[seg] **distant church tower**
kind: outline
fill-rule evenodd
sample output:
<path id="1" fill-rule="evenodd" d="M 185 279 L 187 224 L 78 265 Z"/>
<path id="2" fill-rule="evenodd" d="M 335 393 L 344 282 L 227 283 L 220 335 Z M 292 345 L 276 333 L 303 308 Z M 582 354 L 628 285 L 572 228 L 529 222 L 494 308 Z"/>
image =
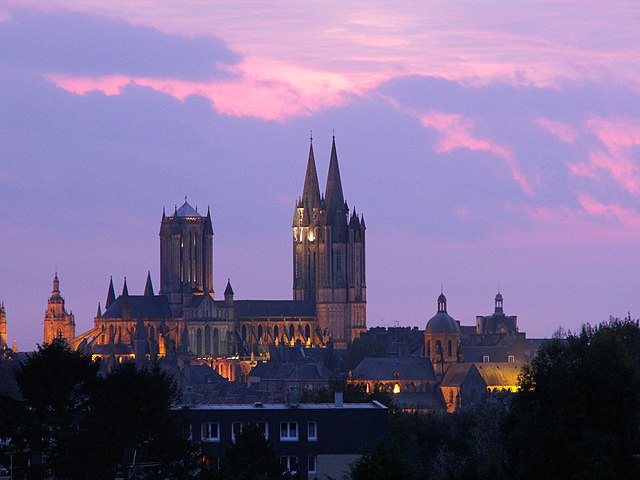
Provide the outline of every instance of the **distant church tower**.
<path id="1" fill-rule="evenodd" d="M 160 232 L 160 269 L 161 283 L 160 294 L 167 295 L 173 307 L 183 304 L 187 296 L 195 294 L 213 294 L 213 232 L 210 213 L 208 209 L 206 217 L 197 212 L 186 200 L 180 208 L 176 208 L 173 215 L 167 216 L 163 213 Z"/>
<path id="2" fill-rule="evenodd" d="M 49 299 L 47 308 L 44 319 L 44 343 L 51 343 L 54 338 L 63 338 L 70 342 L 75 336 L 75 321 L 72 313 L 67 313 L 65 309 L 65 303 L 64 298 L 60 295 L 59 282 L 57 272 L 54 277 L 52 295 Z"/>
<path id="3" fill-rule="evenodd" d="M 4 305 L 4 301 L 0 305 L 0 350 L 8 346 L 7 324 L 6 317 L 6 313 Z"/>
<path id="4" fill-rule="evenodd" d="M 359 217 L 355 210 L 350 214 L 343 193 L 334 136 L 332 146 L 325 195 L 320 195 L 312 141 L 311 142 L 302 197 L 297 201 L 293 222 L 293 250 L 294 262 L 293 281 L 294 299 L 316 302 L 316 312 L 321 333 L 326 340 L 332 340 L 337 348 L 343 348 L 366 329 L 365 225 L 363 217 Z"/>

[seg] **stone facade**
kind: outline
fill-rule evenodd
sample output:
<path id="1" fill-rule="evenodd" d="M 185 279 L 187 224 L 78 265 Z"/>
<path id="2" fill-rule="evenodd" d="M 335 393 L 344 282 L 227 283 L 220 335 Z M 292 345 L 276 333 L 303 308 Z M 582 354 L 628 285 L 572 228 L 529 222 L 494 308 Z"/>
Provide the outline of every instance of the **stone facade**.
<path id="1" fill-rule="evenodd" d="M 270 345 L 325 347 L 330 343 L 336 348 L 344 348 L 366 328 L 365 222 L 354 210 L 350 215 L 343 194 L 334 138 L 330 159 L 326 195 L 320 196 L 313 150 L 311 145 L 302 197 L 296 203 L 293 227 L 293 300 L 235 300 L 231 281 L 227 282 L 223 300 L 216 300 L 213 289 L 213 230 L 210 210 L 203 216 L 186 201 L 169 216 L 163 209 L 160 231 L 160 291 L 156 294 L 148 273 L 143 295 L 130 295 L 125 278 L 121 294 L 116 298 L 112 280 L 109 285 L 104 312 L 98 307 L 93 329 L 74 338 L 73 331 L 62 327 L 63 323 L 59 318 L 64 309 L 64 302 L 54 290 L 49 309 L 57 327 L 45 325 L 45 339 L 61 332 L 73 347 L 89 349 L 95 356 L 116 357 L 116 361 L 137 357 L 187 356 L 193 361 L 207 363 L 229 379 L 246 375 L 256 359 L 267 359 Z M 226 359 L 231 357 L 240 359 L 237 365 L 243 371 L 230 373 L 232 369 Z M 141 340 L 142 329 L 147 337 Z"/>
<path id="2" fill-rule="evenodd" d="M 44 343 L 49 343 L 55 338 L 63 338 L 70 342 L 75 336 L 75 321 L 73 313 L 67 313 L 65 306 L 65 301 L 60 293 L 59 280 L 56 272 L 53 281 L 53 287 L 52 294 L 48 301 L 47 308 L 44 318 Z"/>

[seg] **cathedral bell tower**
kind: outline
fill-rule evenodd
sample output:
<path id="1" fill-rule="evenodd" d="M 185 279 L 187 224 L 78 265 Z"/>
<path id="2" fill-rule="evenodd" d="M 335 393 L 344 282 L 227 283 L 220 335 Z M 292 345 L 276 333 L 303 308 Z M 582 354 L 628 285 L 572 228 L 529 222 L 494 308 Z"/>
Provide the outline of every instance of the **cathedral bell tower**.
<path id="1" fill-rule="evenodd" d="M 344 199 L 334 136 L 332 146 L 325 195 L 320 194 L 312 141 L 310 147 L 302 197 L 296 203 L 293 222 L 293 280 L 294 300 L 315 301 L 319 330 L 325 340 L 332 340 L 337 348 L 343 348 L 366 329 L 365 219 L 356 213 L 355 207 L 351 215 Z"/>
<path id="2" fill-rule="evenodd" d="M 7 325 L 6 317 L 6 313 L 4 305 L 4 301 L 0 305 L 0 350 L 1 350 L 8 346 Z"/>
<path id="3" fill-rule="evenodd" d="M 172 308 L 179 310 L 183 304 L 191 295 L 206 294 L 213 296 L 213 232 L 210 211 L 204 216 L 188 204 L 185 197 L 185 202 L 180 208 L 176 208 L 173 215 L 167 217 L 163 209 L 160 233 L 160 269 L 161 283 L 160 294 L 168 295 Z"/>
<path id="4" fill-rule="evenodd" d="M 67 313 L 65 307 L 65 302 L 60 293 L 59 280 L 56 272 L 53 281 L 53 286 L 52 295 L 49 299 L 44 319 L 44 343 L 50 343 L 56 338 L 63 338 L 69 342 L 75 337 L 75 322 L 73 313 Z"/>

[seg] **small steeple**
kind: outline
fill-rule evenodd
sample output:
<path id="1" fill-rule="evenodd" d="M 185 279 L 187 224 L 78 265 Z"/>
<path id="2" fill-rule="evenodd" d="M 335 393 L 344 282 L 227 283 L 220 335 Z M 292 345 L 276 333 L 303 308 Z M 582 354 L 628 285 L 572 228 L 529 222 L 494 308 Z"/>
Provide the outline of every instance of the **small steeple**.
<path id="1" fill-rule="evenodd" d="M 129 297 L 129 294 L 127 284 L 126 275 L 124 278 L 124 282 L 121 296 L 127 298 Z"/>
<path id="2" fill-rule="evenodd" d="M 495 298 L 495 314 L 503 314 L 503 297 L 499 291 L 498 292 Z"/>
<path id="3" fill-rule="evenodd" d="M 438 309 L 438 313 L 443 312 L 447 313 L 447 300 L 444 294 L 442 292 L 437 299 Z"/>
<path id="4" fill-rule="evenodd" d="M 204 234 L 207 235 L 213 235 L 212 223 L 211 219 L 210 208 L 208 205 L 206 220 L 205 219 L 204 230 Z"/>
<path id="5" fill-rule="evenodd" d="M 327 218 L 330 224 L 334 223 L 336 213 L 343 210 L 344 198 L 339 168 L 334 134 L 332 145 L 326 188 L 325 197 L 327 208 Z"/>
<path id="6" fill-rule="evenodd" d="M 54 276 L 53 283 L 53 288 L 52 293 L 55 295 L 60 293 L 59 284 L 59 280 L 57 275 L 57 271 L 56 271 Z"/>
<path id="7" fill-rule="evenodd" d="M 234 296 L 234 292 L 230 283 L 230 278 L 228 278 L 228 280 L 224 293 L 225 297 L 228 295 Z"/>
<path id="8" fill-rule="evenodd" d="M 302 199 L 304 205 L 309 208 L 317 208 L 320 203 L 320 193 L 316 167 L 315 162 L 312 142 L 314 137 L 310 136 L 310 145 L 308 161 L 305 178 Z"/>
<path id="9" fill-rule="evenodd" d="M 108 289 L 108 293 L 105 305 L 105 311 L 108 310 L 115 300 L 115 294 L 114 290 L 112 277 L 110 277 L 110 281 Z"/>
<path id="10" fill-rule="evenodd" d="M 97 313 L 96 312 L 96 317 L 102 317 L 102 314 L 100 302 L 98 302 Z"/>
<path id="11" fill-rule="evenodd" d="M 154 296 L 154 292 L 151 279 L 150 272 L 149 270 L 148 272 L 144 293 L 144 296 Z"/>

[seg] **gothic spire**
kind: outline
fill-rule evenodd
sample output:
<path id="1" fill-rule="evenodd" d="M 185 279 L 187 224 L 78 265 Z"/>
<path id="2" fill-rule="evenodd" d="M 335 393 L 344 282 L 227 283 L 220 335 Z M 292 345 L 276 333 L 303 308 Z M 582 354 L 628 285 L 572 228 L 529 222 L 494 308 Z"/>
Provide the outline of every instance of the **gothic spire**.
<path id="1" fill-rule="evenodd" d="M 57 275 L 57 271 L 56 271 L 54 276 L 53 283 L 53 288 L 52 293 L 54 294 L 58 294 L 60 293 L 59 286 L 59 280 Z"/>
<path id="2" fill-rule="evenodd" d="M 108 293 L 105 305 L 105 311 L 109 309 L 109 308 L 115 300 L 115 294 L 114 290 L 112 277 L 110 277 L 110 281 L 108 291 Z"/>
<path id="3" fill-rule="evenodd" d="M 211 220 L 210 207 L 208 207 L 207 212 L 207 214 L 204 227 L 204 234 L 207 235 L 213 235 L 212 223 Z"/>
<path id="4" fill-rule="evenodd" d="M 305 178 L 302 200 L 304 205 L 310 208 L 314 208 L 319 207 L 320 201 L 320 193 L 316 167 L 313 150 L 312 138 L 311 136 L 309 155 Z"/>
<path id="5" fill-rule="evenodd" d="M 333 138 L 331 154 L 325 196 L 327 208 L 327 218 L 330 223 L 334 222 L 336 213 L 343 210 L 344 198 L 338 162 L 335 140 L 335 135 Z"/>
<path id="6" fill-rule="evenodd" d="M 231 295 L 232 297 L 234 294 L 234 292 L 230 283 L 230 278 L 228 278 L 228 280 L 224 293 L 225 296 Z"/>
<path id="7" fill-rule="evenodd" d="M 148 275 L 146 281 L 145 289 L 144 292 L 144 296 L 154 296 L 154 292 L 151 279 L 150 272 L 151 271 L 148 271 Z"/>
<path id="8" fill-rule="evenodd" d="M 98 304 L 97 310 L 96 317 L 102 317 L 102 314 L 100 302 Z"/>
<path id="9" fill-rule="evenodd" d="M 124 282 L 121 296 L 124 297 L 128 298 L 129 296 L 129 294 L 127 284 L 126 277 L 124 277 Z"/>

